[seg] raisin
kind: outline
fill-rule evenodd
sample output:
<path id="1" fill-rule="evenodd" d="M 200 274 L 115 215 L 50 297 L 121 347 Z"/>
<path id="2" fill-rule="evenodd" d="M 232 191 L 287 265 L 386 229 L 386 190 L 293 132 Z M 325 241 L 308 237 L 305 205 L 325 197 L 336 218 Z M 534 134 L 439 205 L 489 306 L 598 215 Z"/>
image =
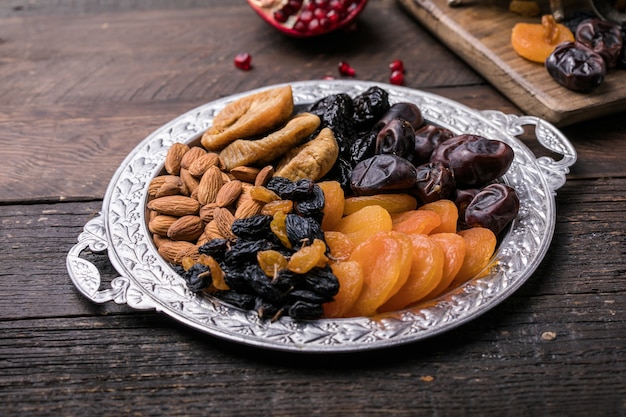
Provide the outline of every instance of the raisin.
<path id="1" fill-rule="evenodd" d="M 323 191 L 317 184 L 313 184 L 312 192 L 295 202 L 294 207 L 296 213 L 302 216 L 311 217 L 321 222 L 323 215 L 324 204 L 325 200 Z"/>
<path id="2" fill-rule="evenodd" d="M 295 250 L 297 250 L 304 244 L 309 244 L 316 239 L 323 240 L 323 231 L 319 222 L 313 219 L 296 215 L 295 213 L 286 215 L 285 223 L 286 233 L 290 243 Z"/>
<path id="3" fill-rule="evenodd" d="M 222 262 L 229 245 L 229 241 L 225 239 L 212 239 L 198 248 L 198 252 L 201 254 L 205 254 L 212 257 L 219 262 Z"/>
<path id="4" fill-rule="evenodd" d="M 182 273 L 182 276 L 185 280 L 187 285 L 190 290 L 196 292 L 201 291 L 208 288 L 212 283 L 212 279 L 210 270 L 208 266 L 200 264 L 195 264 L 190 268 Z"/>
<path id="5" fill-rule="evenodd" d="M 258 214 L 260 215 L 254 215 L 246 218 L 236 219 L 233 223 L 231 227 L 232 232 L 239 238 L 247 240 L 257 240 L 265 238 L 271 232 L 270 225 L 273 216 Z"/>

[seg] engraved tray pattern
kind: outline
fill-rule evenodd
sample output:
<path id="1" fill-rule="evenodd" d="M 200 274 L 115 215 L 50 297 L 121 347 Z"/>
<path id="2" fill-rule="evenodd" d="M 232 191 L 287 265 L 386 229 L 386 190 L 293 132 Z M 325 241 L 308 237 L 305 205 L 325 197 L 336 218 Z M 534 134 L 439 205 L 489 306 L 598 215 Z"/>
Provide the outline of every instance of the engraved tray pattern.
<path id="1" fill-rule="evenodd" d="M 529 278 L 542 260 L 550 244 L 555 226 L 555 191 L 564 184 L 569 168 L 576 160 L 576 152 L 566 138 L 550 124 L 536 117 L 507 115 L 497 111 L 479 112 L 439 96 L 403 87 L 359 81 L 334 80 L 291 82 L 296 104 L 310 103 L 327 95 L 342 92 L 354 96 L 375 84 L 387 89 L 391 102 L 409 101 L 418 105 L 426 119 L 459 133 L 471 133 L 502 140 L 513 147 L 515 155 L 513 163 L 503 180 L 516 189 L 521 201 L 520 213 L 494 255 L 498 261 L 487 276 L 473 280 L 445 295 L 424 305 L 372 318 L 325 319 L 310 321 L 297 321 L 285 316 L 274 322 L 258 318 L 257 313 L 240 310 L 211 297 L 197 295 L 187 289 L 184 281 L 158 254 L 147 229 L 146 210 L 147 189 L 150 180 L 162 171 L 167 149 L 175 142 L 192 143 L 209 127 L 213 118 L 227 103 L 251 92 L 234 95 L 203 105 L 180 116 L 158 129 L 142 141 L 125 159 L 112 179 L 105 196 L 101 213 L 86 224 L 77 244 L 68 253 L 67 266 L 70 277 L 81 294 L 96 303 L 113 301 L 139 309 L 153 309 L 167 314 L 182 323 L 217 337 L 254 346 L 278 350 L 321 353 L 369 350 L 417 341 L 452 329 L 483 313 L 505 299 Z M 81 252 L 87 249 L 96 252 L 107 252 L 112 264 L 120 275 L 112 281 L 110 289 L 101 289 L 100 276 L 95 266 L 81 257 Z M 536 158 L 515 136 L 522 134 L 525 125 L 534 125 L 536 138 L 543 146 L 564 157 L 559 162 L 548 157 Z"/>

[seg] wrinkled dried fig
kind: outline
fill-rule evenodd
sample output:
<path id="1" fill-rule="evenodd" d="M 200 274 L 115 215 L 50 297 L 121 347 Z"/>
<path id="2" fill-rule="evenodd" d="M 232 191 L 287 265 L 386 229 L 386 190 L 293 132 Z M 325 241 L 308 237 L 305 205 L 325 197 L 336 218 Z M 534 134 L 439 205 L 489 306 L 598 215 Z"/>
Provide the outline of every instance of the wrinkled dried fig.
<path id="1" fill-rule="evenodd" d="M 201 143 L 207 150 L 218 151 L 237 139 L 261 135 L 284 124 L 293 114 L 294 105 L 291 86 L 282 86 L 248 95 L 226 105 L 213 119 L 213 124 L 202 136 Z"/>
<path id="2" fill-rule="evenodd" d="M 332 130 L 329 128 L 323 128 L 315 139 L 311 140 L 300 146 L 289 151 L 277 165 L 275 175 L 287 178 L 293 181 L 305 178 L 311 179 L 315 181 L 318 180 L 328 173 L 333 166 L 339 154 L 339 147 Z"/>

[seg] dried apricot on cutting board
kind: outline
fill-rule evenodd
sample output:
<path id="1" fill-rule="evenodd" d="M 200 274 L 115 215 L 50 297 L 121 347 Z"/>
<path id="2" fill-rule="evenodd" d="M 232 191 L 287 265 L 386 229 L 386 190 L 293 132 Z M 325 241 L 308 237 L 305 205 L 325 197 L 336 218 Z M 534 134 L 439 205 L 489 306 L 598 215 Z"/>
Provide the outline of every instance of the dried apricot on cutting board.
<path id="1" fill-rule="evenodd" d="M 495 249 L 497 242 L 496 236 L 490 229 L 479 227 L 475 227 L 466 230 L 460 231 L 459 235 L 463 237 L 466 243 L 466 251 L 463 263 L 459 271 L 453 281 L 451 285 L 455 286 L 459 285 L 478 274 L 488 266 Z"/>
<path id="2" fill-rule="evenodd" d="M 543 15 L 540 23 L 518 23 L 513 27 L 511 35 L 511 43 L 513 48 L 517 54 L 531 61 L 543 64 L 548 57 L 554 50 L 557 45 L 563 42 L 574 42 L 574 36 L 570 30 L 564 25 L 557 23 L 552 15 Z"/>
<path id="3" fill-rule="evenodd" d="M 441 280 L 443 275 L 444 255 L 442 247 L 427 235 L 423 234 L 415 234 L 407 236 L 411 239 L 413 254 L 411 268 L 407 281 L 378 311 L 385 312 L 400 310 L 425 298 L 430 292 L 434 290 Z"/>
<path id="4" fill-rule="evenodd" d="M 434 290 L 429 293 L 426 298 L 432 298 L 440 295 L 447 290 L 459 271 L 463 263 L 466 250 L 466 244 L 464 238 L 456 233 L 436 233 L 429 236 L 442 247 L 444 254 L 443 274 L 441 280 Z"/>
<path id="5" fill-rule="evenodd" d="M 391 217 L 388 211 L 379 205 L 366 206 L 355 212 L 342 218 L 335 227 L 335 231 L 345 233 L 355 246 L 381 231 L 391 231 L 392 227 L 392 222 Z"/>
<path id="6" fill-rule="evenodd" d="M 323 304 L 324 316 L 328 318 L 334 318 L 345 317 L 347 312 L 350 310 L 356 301 L 362 289 L 363 283 L 363 272 L 359 262 L 347 261 L 345 262 L 337 262 L 331 265 L 332 272 L 337 278 L 339 282 L 339 291 L 334 297 L 334 301 Z"/>
<path id="7" fill-rule="evenodd" d="M 433 229 L 430 233 L 455 233 L 457 228 L 457 223 L 459 215 L 457 205 L 450 200 L 443 199 L 428 203 L 419 207 L 419 210 L 428 210 L 433 211 L 439 215 L 441 220 L 440 225 Z"/>
<path id="8" fill-rule="evenodd" d="M 410 268 L 413 254 L 411 250 L 407 250 L 406 245 L 392 233 L 381 233 L 374 235 L 357 246 L 353 251 L 349 259 L 360 264 L 363 271 L 363 287 L 356 302 L 346 315 L 350 316 L 371 316 L 375 314 L 378 308 L 386 302 L 393 294 L 398 282 L 406 282 Z"/>
<path id="9" fill-rule="evenodd" d="M 403 233 L 412 234 L 428 234 L 441 225 L 441 217 L 434 210 L 411 210 L 400 213 L 395 213 L 391 214 L 392 220 L 392 230 Z"/>
<path id="10" fill-rule="evenodd" d="M 396 194 L 391 193 L 387 194 L 380 194 L 365 196 L 354 196 L 346 198 L 344 208 L 344 215 L 348 215 L 357 211 L 366 206 L 378 205 L 384 208 L 391 213 L 397 213 L 415 209 L 417 206 L 417 200 L 413 197 L 407 194 Z"/>
<path id="11" fill-rule="evenodd" d="M 317 184 L 321 188 L 324 195 L 324 201 L 322 225 L 323 230 L 332 230 L 334 227 L 343 216 L 345 199 L 344 192 L 339 182 L 335 181 L 322 181 Z"/>

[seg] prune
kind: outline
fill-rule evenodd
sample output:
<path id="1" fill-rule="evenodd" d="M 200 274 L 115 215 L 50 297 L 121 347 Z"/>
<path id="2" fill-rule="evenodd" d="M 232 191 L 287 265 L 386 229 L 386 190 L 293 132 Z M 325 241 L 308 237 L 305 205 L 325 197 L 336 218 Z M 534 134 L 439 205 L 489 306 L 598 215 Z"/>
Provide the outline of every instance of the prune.
<path id="1" fill-rule="evenodd" d="M 400 118 L 408 121 L 415 130 L 421 128 L 424 123 L 424 118 L 418 106 L 413 103 L 403 102 L 392 104 L 389 109 L 379 120 L 375 125 L 379 130 L 393 119 Z"/>
<path id="2" fill-rule="evenodd" d="M 218 262 L 222 262 L 229 245 L 229 241 L 225 239 L 212 239 L 198 248 L 198 252 L 201 254 L 205 254 L 214 258 Z"/>
<path id="3" fill-rule="evenodd" d="M 375 154 L 393 154 L 404 158 L 410 161 L 413 156 L 415 144 L 415 130 L 409 122 L 401 118 L 397 118 L 392 120 L 383 127 L 378 134 L 376 140 L 376 145 Z"/>
<path id="4" fill-rule="evenodd" d="M 201 264 L 195 264 L 181 275 L 185 280 L 188 288 L 192 291 L 196 292 L 201 291 L 209 287 L 212 283 L 212 278 L 211 273 L 209 267 Z"/>
<path id="5" fill-rule="evenodd" d="M 376 154 L 376 141 L 378 134 L 378 130 L 372 130 L 360 136 L 352 143 L 351 150 L 351 161 L 353 166 L 362 161 Z"/>
<path id="6" fill-rule="evenodd" d="M 445 128 L 439 127 L 431 124 L 427 124 L 415 132 L 415 145 L 413 163 L 420 164 L 429 161 L 431 155 L 434 148 L 442 142 L 454 136 L 453 132 Z"/>
<path id="7" fill-rule="evenodd" d="M 424 204 L 442 199 L 447 199 L 453 194 L 456 188 L 454 178 L 450 169 L 440 162 L 432 162 L 416 166 L 416 181 L 415 186 L 411 189 L 411 193 L 417 197 L 423 205 Z"/>
<path id="8" fill-rule="evenodd" d="M 341 157 L 339 157 L 329 172 L 321 181 L 332 180 L 337 181 L 341 185 L 342 189 L 346 192 L 350 190 L 350 178 L 352 170 L 352 164 L 347 160 Z"/>
<path id="9" fill-rule="evenodd" d="M 487 186 L 477 193 L 465 210 L 465 223 L 472 228 L 478 226 L 488 228 L 497 235 L 516 217 L 519 211 L 519 199 L 514 189 L 504 184 L 496 183 Z"/>
<path id="10" fill-rule="evenodd" d="M 260 240 L 271 234 L 270 224 L 272 220 L 272 216 L 259 214 L 252 216 L 235 220 L 231 227 L 231 231 L 239 238 L 247 240 Z"/>
<path id="11" fill-rule="evenodd" d="M 288 315 L 293 318 L 296 319 L 308 320 L 320 318 L 323 313 L 323 309 L 322 305 L 314 303 L 310 303 L 305 301 L 297 301 L 288 308 Z"/>
<path id="12" fill-rule="evenodd" d="M 286 219 L 286 232 L 289 240 L 294 250 L 297 250 L 305 243 L 309 244 L 316 239 L 324 240 L 324 234 L 322 229 L 320 223 L 313 219 L 307 217 L 303 217 L 295 214 L 287 214 Z"/>
<path id="13" fill-rule="evenodd" d="M 416 179 L 416 170 L 414 165 L 409 161 L 404 158 L 390 154 L 376 155 L 357 164 L 353 169 L 351 179 L 351 189 L 357 195 L 370 195 L 393 190 L 406 190 L 410 189 L 415 185 Z"/>
<path id="14" fill-rule="evenodd" d="M 356 131 L 363 132 L 370 130 L 373 126 L 390 108 L 388 93 L 383 89 L 374 85 L 364 92 L 355 97 L 353 101 L 354 107 L 354 115 L 353 115 Z"/>
<path id="15" fill-rule="evenodd" d="M 329 127 L 332 129 L 336 139 L 341 147 L 348 146 L 354 136 L 355 126 L 355 118 L 354 120 L 355 107 L 352 98 L 348 95 L 344 93 L 330 95 L 322 98 L 311 106 L 308 111 L 320 117 L 321 121 L 319 130 L 325 127 Z"/>
<path id="16" fill-rule="evenodd" d="M 469 134 L 463 134 L 444 141 L 435 148 L 431 156 L 431 162 L 440 162 L 449 167 L 453 173 L 457 186 L 469 187 L 486 184 L 503 175 L 508 169 L 512 162 L 514 155 L 512 148 L 506 143 L 496 140 L 488 139 L 481 136 Z"/>
<path id="17" fill-rule="evenodd" d="M 565 42 L 558 45 L 550 55 L 546 61 L 545 66 L 549 74 L 557 83 L 570 90 L 584 93 L 592 91 L 602 83 L 606 74 L 606 65 L 603 58 L 588 47 L 577 42 Z"/>
<path id="18" fill-rule="evenodd" d="M 309 194 L 295 201 L 294 206 L 295 212 L 301 216 L 313 218 L 321 223 L 323 216 L 323 211 L 325 200 L 323 191 L 315 182 L 312 190 Z"/>
<path id="19" fill-rule="evenodd" d="M 607 68 L 612 68 L 616 66 L 618 62 L 623 45 L 623 41 L 620 26 L 612 22 L 596 18 L 584 21 L 577 26 L 575 37 L 576 41 L 586 46 L 601 56 L 604 60 Z"/>

